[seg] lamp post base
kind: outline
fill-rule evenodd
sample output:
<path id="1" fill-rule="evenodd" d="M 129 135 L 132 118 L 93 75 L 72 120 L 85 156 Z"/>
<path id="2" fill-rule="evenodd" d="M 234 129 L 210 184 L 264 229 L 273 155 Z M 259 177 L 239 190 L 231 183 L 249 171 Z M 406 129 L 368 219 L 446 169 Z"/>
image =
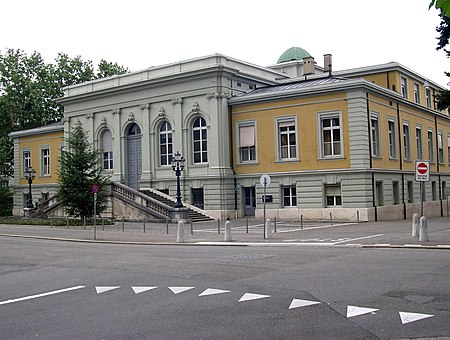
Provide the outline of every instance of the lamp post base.
<path id="1" fill-rule="evenodd" d="M 187 222 L 189 218 L 188 208 L 175 208 L 174 210 L 170 211 L 170 219 L 172 223 L 176 223 L 180 221 Z"/>

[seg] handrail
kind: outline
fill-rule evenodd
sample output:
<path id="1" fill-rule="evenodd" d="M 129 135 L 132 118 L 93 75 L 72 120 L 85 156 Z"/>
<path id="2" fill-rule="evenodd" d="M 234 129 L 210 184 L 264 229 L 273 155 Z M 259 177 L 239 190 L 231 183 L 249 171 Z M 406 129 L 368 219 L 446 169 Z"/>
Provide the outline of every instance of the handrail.
<path id="1" fill-rule="evenodd" d="M 117 182 L 111 182 L 112 192 L 117 194 L 136 203 L 157 213 L 168 217 L 170 216 L 170 212 L 176 209 L 168 205 L 159 201 L 140 192 L 139 191 L 129 187 Z"/>

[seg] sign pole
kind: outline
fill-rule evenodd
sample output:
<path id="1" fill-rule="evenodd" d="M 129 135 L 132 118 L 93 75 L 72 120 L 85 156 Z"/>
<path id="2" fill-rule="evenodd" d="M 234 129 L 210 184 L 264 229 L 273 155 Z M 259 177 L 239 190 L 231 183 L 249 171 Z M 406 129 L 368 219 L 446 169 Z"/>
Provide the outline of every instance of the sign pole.
<path id="1" fill-rule="evenodd" d="M 94 228 L 94 240 L 96 240 L 96 208 L 97 194 L 98 193 L 94 192 L 94 214 L 93 212 L 94 216 L 93 215 L 94 222 L 93 220 Z"/>
<path id="2" fill-rule="evenodd" d="M 264 184 L 263 209 L 263 237 L 265 240 L 266 236 L 266 194 L 267 180 L 268 179 L 264 178 Z"/>
<path id="3" fill-rule="evenodd" d="M 424 191 L 424 183 L 422 180 L 420 183 L 420 188 L 421 204 L 421 209 L 420 216 L 423 216 L 423 207 Z"/>

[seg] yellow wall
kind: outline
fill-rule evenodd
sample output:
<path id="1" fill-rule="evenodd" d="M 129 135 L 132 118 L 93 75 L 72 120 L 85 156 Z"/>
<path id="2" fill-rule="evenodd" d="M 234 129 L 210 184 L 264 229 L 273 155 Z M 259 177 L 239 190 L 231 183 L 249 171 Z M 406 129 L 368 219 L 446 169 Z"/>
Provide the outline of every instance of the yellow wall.
<path id="1" fill-rule="evenodd" d="M 236 127 L 237 122 L 256 121 L 257 164 L 236 164 L 235 169 L 238 174 L 284 172 L 304 170 L 344 168 L 349 168 L 349 149 L 347 124 L 348 115 L 347 113 L 346 94 L 336 94 L 288 100 L 283 100 L 254 104 L 234 106 L 232 110 L 233 148 L 233 157 L 238 157 L 236 141 Z M 343 141 L 345 158 L 339 159 L 319 159 L 318 152 L 318 145 L 317 112 L 338 111 L 342 112 Z M 293 117 L 297 118 L 297 140 L 299 161 L 277 161 L 277 149 L 276 117 Z"/>
<path id="2" fill-rule="evenodd" d="M 20 137 L 18 137 L 19 141 L 19 161 L 20 177 L 19 184 L 23 185 L 27 184 L 27 180 L 23 176 L 23 149 L 30 149 L 31 153 L 31 166 L 36 172 L 36 177 L 32 184 L 45 184 L 56 183 L 58 180 L 58 176 L 60 147 L 64 140 L 63 131 L 58 131 L 54 132 L 50 132 L 45 134 Z M 41 153 L 41 146 L 48 146 L 50 150 L 50 176 L 42 176 Z"/>

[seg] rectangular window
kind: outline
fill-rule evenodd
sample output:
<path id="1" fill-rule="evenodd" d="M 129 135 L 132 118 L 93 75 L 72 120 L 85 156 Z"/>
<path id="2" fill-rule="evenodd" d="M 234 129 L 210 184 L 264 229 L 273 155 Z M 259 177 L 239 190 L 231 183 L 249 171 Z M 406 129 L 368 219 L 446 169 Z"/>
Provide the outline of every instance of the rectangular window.
<path id="1" fill-rule="evenodd" d="M 398 181 L 394 181 L 393 184 L 393 204 L 395 205 L 399 205 L 400 203 L 400 188 L 399 183 Z"/>
<path id="2" fill-rule="evenodd" d="M 431 108 L 431 92 L 429 88 L 428 87 L 425 91 L 426 99 L 426 106 L 429 108 Z"/>
<path id="3" fill-rule="evenodd" d="M 396 158 L 397 156 L 396 151 L 396 142 L 395 125 L 395 121 L 391 120 L 389 120 L 388 123 L 388 136 L 389 154 L 389 158 Z"/>
<path id="4" fill-rule="evenodd" d="M 296 125 L 295 120 L 291 120 L 287 121 L 283 120 L 279 120 L 278 123 L 279 147 L 279 159 L 297 159 L 297 144 L 296 129 Z"/>
<path id="5" fill-rule="evenodd" d="M 427 135 L 427 140 L 428 152 L 429 160 L 430 162 L 434 162 L 434 155 L 433 138 L 433 134 L 432 130 L 428 130 Z"/>
<path id="6" fill-rule="evenodd" d="M 289 186 L 291 187 L 283 187 L 283 206 L 286 207 L 296 207 L 297 205 L 296 188 L 293 186 Z"/>
<path id="7" fill-rule="evenodd" d="M 443 138 L 442 131 L 439 131 L 438 134 L 438 160 L 440 164 L 443 164 L 444 162 L 444 157 L 443 142 Z"/>
<path id="8" fill-rule="evenodd" d="M 420 94 L 419 90 L 420 92 L 419 84 L 415 83 L 414 84 L 414 102 L 420 104 Z"/>
<path id="9" fill-rule="evenodd" d="M 22 170 L 23 176 L 25 176 L 25 172 L 27 168 L 31 167 L 31 151 L 27 149 L 28 150 L 23 150 L 22 154 L 23 166 Z"/>
<path id="10" fill-rule="evenodd" d="M 432 192 L 432 201 L 436 201 L 437 199 L 437 191 L 436 182 L 434 181 L 431 182 Z"/>
<path id="11" fill-rule="evenodd" d="M 251 162 L 256 161 L 256 157 L 255 134 L 255 125 L 244 125 L 238 127 L 239 135 L 239 152 L 240 162 Z"/>
<path id="12" fill-rule="evenodd" d="M 447 150 L 448 164 L 450 164 L 450 135 L 447 135 Z"/>
<path id="13" fill-rule="evenodd" d="M 405 98 L 407 99 L 408 98 L 407 79 L 404 77 L 402 77 L 400 78 L 401 82 L 401 95 Z"/>
<path id="14" fill-rule="evenodd" d="M 403 141 L 404 155 L 404 159 L 407 160 L 411 160 L 410 145 L 410 138 L 409 127 L 408 123 L 403 123 Z"/>
<path id="15" fill-rule="evenodd" d="M 41 175 L 44 176 L 49 176 L 50 174 L 50 152 L 49 148 L 45 148 L 41 149 Z"/>
<path id="16" fill-rule="evenodd" d="M 321 114 L 320 117 L 320 130 L 321 157 L 329 157 L 342 156 L 343 149 L 342 144 L 341 127 L 340 123 L 341 121 L 340 114 Z"/>
<path id="17" fill-rule="evenodd" d="M 380 146 L 379 131 L 379 121 L 378 116 L 372 115 L 371 118 L 371 129 L 372 149 L 372 156 L 379 157 L 381 156 Z"/>
<path id="18" fill-rule="evenodd" d="M 384 204 L 383 186 L 383 182 L 379 181 L 377 181 L 375 185 L 376 191 L 376 206 L 383 206 Z"/>
<path id="19" fill-rule="evenodd" d="M 423 159 L 423 155 L 422 138 L 421 127 L 417 126 L 416 127 L 416 140 L 417 158 L 418 160 L 422 160 Z M 450 153 L 450 150 L 449 151 Z"/>
<path id="20" fill-rule="evenodd" d="M 108 152 L 103 152 L 103 166 L 104 170 L 113 170 L 113 152 L 111 151 L 106 151 Z"/>
<path id="21" fill-rule="evenodd" d="M 324 190 L 325 188 L 326 206 L 326 207 L 330 207 L 341 206 L 342 204 L 341 189 L 340 185 L 325 185 Z"/>
<path id="22" fill-rule="evenodd" d="M 412 181 L 408 181 L 407 184 L 408 203 L 413 203 L 414 201 L 414 196 L 413 183 Z"/>

